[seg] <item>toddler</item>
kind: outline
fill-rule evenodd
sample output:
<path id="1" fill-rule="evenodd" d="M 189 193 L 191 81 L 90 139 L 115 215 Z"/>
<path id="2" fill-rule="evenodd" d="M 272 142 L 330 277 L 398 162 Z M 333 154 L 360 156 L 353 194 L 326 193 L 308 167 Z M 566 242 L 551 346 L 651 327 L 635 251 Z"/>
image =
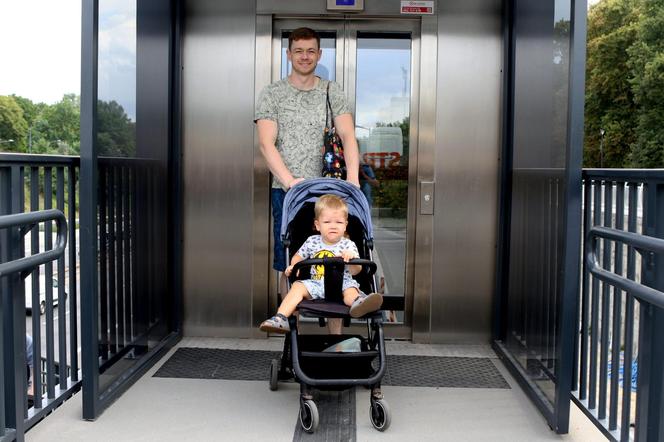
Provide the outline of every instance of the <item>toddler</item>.
<path id="1" fill-rule="evenodd" d="M 348 222 L 348 208 L 343 199 L 335 195 L 324 195 L 317 200 L 315 207 L 315 218 L 314 223 L 316 230 L 321 234 L 310 236 L 292 258 L 291 265 L 286 268 L 285 272 L 286 276 L 290 275 L 295 264 L 307 258 L 342 257 L 346 263 L 353 258 L 359 258 L 359 253 L 354 242 L 344 236 Z M 277 314 L 260 325 L 260 331 L 279 333 L 287 333 L 289 329 L 288 318 L 296 309 L 298 304 L 304 299 L 324 299 L 324 266 L 312 266 L 310 279 L 296 281 L 280 305 Z M 370 312 L 378 310 L 382 304 L 382 295 L 375 293 L 366 295 L 359 290 L 359 284 L 351 277 L 361 271 L 362 265 L 347 265 L 344 271 L 342 288 L 344 304 L 350 307 L 350 316 L 356 318 L 361 317 Z"/>

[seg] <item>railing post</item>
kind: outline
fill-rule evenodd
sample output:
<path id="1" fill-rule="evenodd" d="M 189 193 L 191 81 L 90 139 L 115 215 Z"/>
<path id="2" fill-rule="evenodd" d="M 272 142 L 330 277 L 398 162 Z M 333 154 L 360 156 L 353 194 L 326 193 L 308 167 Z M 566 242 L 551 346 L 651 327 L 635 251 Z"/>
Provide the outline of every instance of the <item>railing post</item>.
<path id="1" fill-rule="evenodd" d="M 21 276 L 17 274 L 13 274 L 0 279 L 0 289 L 3 307 L 2 312 L 2 338 L 4 374 L 3 378 L 5 403 L 5 426 L 16 430 L 15 436 L 17 441 L 23 441 L 25 429 L 25 404 L 27 393 L 25 322 L 24 290 Z M 23 212 L 23 173 L 20 165 L 0 168 L 0 215 Z M 23 247 L 23 238 L 19 228 L 9 228 L 0 233 L 0 261 L 7 262 L 22 257 Z"/>
<path id="2" fill-rule="evenodd" d="M 10 181 L 9 170 L 0 166 L 0 215 L 9 210 L 11 192 L 9 187 Z M 7 307 L 4 303 L 3 294 L 6 290 L 6 280 L 0 280 L 0 331 L 4 337 L 0 339 L 0 355 L 5 362 L 12 357 L 12 353 L 5 353 L 6 349 L 4 342 L 5 328 L 4 313 Z M 6 402 L 5 388 L 4 361 L 0 365 L 0 438 L 5 437 L 6 420 L 5 416 Z M 8 231 L 0 231 L 0 260 L 5 261 L 7 253 L 8 235 Z"/>
<path id="3" fill-rule="evenodd" d="M 640 317 L 638 365 L 636 418 L 636 441 L 664 441 L 664 310 L 651 305 L 645 306 L 642 302 Z M 648 182 L 644 199 L 644 223 L 643 230 L 644 234 L 664 239 L 664 185 Z M 664 256 L 652 254 L 644 255 L 642 270 L 642 283 L 658 290 L 664 291 Z"/>

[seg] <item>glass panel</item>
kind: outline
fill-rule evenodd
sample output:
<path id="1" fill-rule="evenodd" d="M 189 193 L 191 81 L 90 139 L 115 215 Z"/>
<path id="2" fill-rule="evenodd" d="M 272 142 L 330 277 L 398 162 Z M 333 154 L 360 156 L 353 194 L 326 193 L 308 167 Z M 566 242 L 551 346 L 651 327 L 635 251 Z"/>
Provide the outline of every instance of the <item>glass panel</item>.
<path id="1" fill-rule="evenodd" d="M 135 297 L 135 270 L 136 254 L 132 252 L 136 241 L 131 235 L 138 234 L 137 229 L 135 205 L 139 182 L 136 177 L 148 174 L 137 174 L 136 143 L 137 15 L 137 0 L 99 0 L 98 60 L 97 147 L 99 179 L 98 204 L 99 225 L 98 231 L 99 311 L 99 387 L 102 392 L 127 369 L 133 365 L 144 348 L 136 346 L 137 336 L 143 331 L 136 323 L 138 310 Z"/>
<path id="2" fill-rule="evenodd" d="M 570 42 L 570 0 L 557 0 L 546 9 L 525 4 L 516 9 L 517 18 L 528 17 L 530 27 L 516 28 L 515 65 L 513 172 L 508 301 L 508 326 L 506 340 L 507 347 L 536 387 L 548 401 L 552 410 L 556 403 L 556 383 L 558 367 L 558 316 L 559 312 L 564 235 L 565 180 Z"/>
<path id="3" fill-rule="evenodd" d="M 136 0 L 99 0 L 98 61 L 98 80 L 97 139 L 99 156 L 115 156 L 126 157 L 134 155 L 136 146 L 136 51 Z"/>
<path id="4" fill-rule="evenodd" d="M 379 265 L 377 280 L 380 290 L 387 295 L 405 296 L 406 230 L 407 226 L 409 135 L 411 68 L 411 39 L 409 34 L 368 34 L 358 33 L 357 42 L 356 79 L 356 131 L 361 157 L 361 170 L 360 177 L 361 187 L 371 206 L 375 240 L 374 259 Z M 389 315 L 389 320 L 403 322 L 403 312 L 398 312 Z"/>
<path id="5" fill-rule="evenodd" d="M 319 32 L 321 40 L 320 44 L 322 51 L 321 59 L 316 67 L 315 74 L 323 79 L 335 81 L 336 67 L 336 34 L 332 32 Z M 283 32 L 282 37 L 281 80 L 291 73 L 291 63 L 287 60 L 288 39 L 290 32 Z"/>

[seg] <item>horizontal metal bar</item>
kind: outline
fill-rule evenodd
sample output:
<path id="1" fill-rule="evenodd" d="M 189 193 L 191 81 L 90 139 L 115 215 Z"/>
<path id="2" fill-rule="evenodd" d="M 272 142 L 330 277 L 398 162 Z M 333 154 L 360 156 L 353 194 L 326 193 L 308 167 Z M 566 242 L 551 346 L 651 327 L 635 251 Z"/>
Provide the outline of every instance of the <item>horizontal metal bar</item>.
<path id="1" fill-rule="evenodd" d="M 0 229 L 34 224 L 51 221 L 56 221 L 57 225 L 57 239 L 55 248 L 41 253 L 0 264 L 0 277 L 2 277 L 17 272 L 29 271 L 42 264 L 52 261 L 64 253 L 67 241 L 67 224 L 65 216 L 60 210 L 54 209 L 0 216 Z"/>
<path id="2" fill-rule="evenodd" d="M 580 399 L 576 392 L 572 392 L 570 398 L 577 406 L 586 416 L 590 421 L 594 423 L 596 427 L 607 439 L 611 441 L 616 442 L 620 440 L 620 432 L 617 430 L 609 430 L 607 426 L 598 417 L 597 412 L 589 408 L 588 400 Z"/>
<path id="3" fill-rule="evenodd" d="M 601 227 L 597 226 L 590 229 L 589 234 L 591 236 L 590 240 L 593 240 L 598 237 L 621 242 L 627 245 L 632 246 L 641 253 L 644 251 L 659 253 L 664 253 L 664 239 L 649 236 L 631 232 L 605 227 Z M 597 244 L 591 244 L 593 248 L 597 246 Z"/>
<path id="4" fill-rule="evenodd" d="M 43 165 L 67 165 L 80 166 L 80 157 L 76 156 L 52 155 L 31 154 L 17 153 L 0 153 L 0 164 L 5 163 L 14 164 L 19 163 L 24 166 Z"/>
<path id="5" fill-rule="evenodd" d="M 664 169 L 582 169 L 582 178 L 603 179 L 626 181 L 664 181 Z"/>
<path id="6" fill-rule="evenodd" d="M 621 276 L 609 271 L 605 270 L 599 265 L 597 255 L 599 244 L 598 238 L 603 238 L 622 242 L 633 247 L 640 253 L 649 252 L 664 253 L 664 240 L 657 238 L 619 230 L 603 227 L 593 227 L 586 236 L 586 240 L 590 246 L 586 255 L 586 261 L 589 271 L 597 278 L 612 285 L 628 292 L 637 299 L 648 303 L 660 308 L 664 308 L 664 293 Z"/>
<path id="7" fill-rule="evenodd" d="M 66 380 L 66 388 L 59 386 L 56 390 L 56 395 L 54 399 L 45 399 L 43 407 L 38 409 L 33 408 L 28 411 L 28 416 L 25 421 L 26 427 L 26 431 L 38 423 L 45 417 L 80 390 L 82 385 L 82 381 L 76 381 Z"/>

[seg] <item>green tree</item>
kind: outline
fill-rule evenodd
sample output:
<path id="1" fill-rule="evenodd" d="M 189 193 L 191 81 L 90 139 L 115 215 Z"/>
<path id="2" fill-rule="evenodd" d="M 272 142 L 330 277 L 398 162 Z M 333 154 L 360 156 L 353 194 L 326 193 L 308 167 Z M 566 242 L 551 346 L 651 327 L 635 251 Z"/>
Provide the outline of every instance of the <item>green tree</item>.
<path id="1" fill-rule="evenodd" d="M 50 153 L 59 154 L 63 154 L 78 155 L 80 151 L 80 100 L 78 96 L 74 94 L 65 94 L 60 102 L 47 107 L 42 113 L 41 118 L 36 126 L 39 132 L 47 141 Z"/>
<path id="2" fill-rule="evenodd" d="M 588 16 L 586 76 L 585 134 L 584 167 L 628 167 L 628 154 L 636 138 L 636 122 L 637 108 L 632 90 L 629 48 L 634 45 L 638 35 L 640 0 L 603 0 L 591 7 Z"/>
<path id="3" fill-rule="evenodd" d="M 135 155 L 136 138 L 135 133 L 135 124 L 127 115 L 123 107 L 114 100 L 109 102 L 99 100 L 97 107 L 98 122 L 97 131 L 97 141 L 99 154 L 105 156 L 115 156 L 126 157 Z"/>
<path id="4" fill-rule="evenodd" d="M 0 143 L 0 151 L 20 152 L 25 143 L 25 139 L 28 127 L 23 115 L 23 111 L 14 98 L 10 96 L 0 96 Z M 10 142 L 7 140 L 15 140 Z"/>
<path id="5" fill-rule="evenodd" d="M 44 103 L 35 103 L 29 99 L 16 95 L 12 95 L 17 104 L 22 108 L 24 117 L 29 127 L 34 125 L 37 120 L 40 116 L 44 109 L 49 106 Z"/>
<path id="6" fill-rule="evenodd" d="M 43 153 L 45 153 L 47 149 L 47 144 L 43 139 L 43 134 L 39 131 L 37 127 L 44 127 L 43 120 L 43 116 L 44 110 L 48 108 L 48 105 L 44 103 L 35 103 L 27 98 L 15 95 L 11 95 L 21 108 L 28 127 L 26 137 L 25 146 L 19 146 L 20 151 L 24 152 L 33 153 L 37 151 L 33 148 L 37 143 L 45 146 Z"/>
<path id="7" fill-rule="evenodd" d="M 637 41 L 628 51 L 630 57 L 631 81 L 635 102 L 638 106 L 636 130 L 636 135 L 629 158 L 633 167 L 656 168 L 664 168 L 664 0 L 641 0 L 642 7 L 640 13 L 637 31 Z"/>

